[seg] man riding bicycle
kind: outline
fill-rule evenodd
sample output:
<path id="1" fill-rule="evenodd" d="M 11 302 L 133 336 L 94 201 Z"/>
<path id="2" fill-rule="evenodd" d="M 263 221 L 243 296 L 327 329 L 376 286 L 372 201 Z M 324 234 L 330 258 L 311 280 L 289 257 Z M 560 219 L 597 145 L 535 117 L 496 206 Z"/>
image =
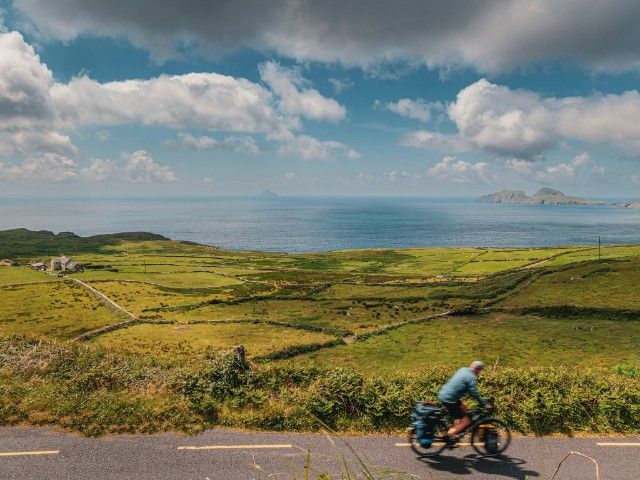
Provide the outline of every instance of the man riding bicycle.
<path id="1" fill-rule="evenodd" d="M 441 389 L 438 394 L 438 398 L 446 408 L 454 420 L 454 424 L 448 431 L 447 435 L 452 440 L 470 424 L 471 420 L 466 414 L 468 407 L 461 399 L 468 392 L 484 409 L 492 407 L 479 394 L 477 388 L 477 378 L 484 369 L 484 363 L 480 361 L 473 361 L 469 367 L 462 367 L 451 377 Z"/>

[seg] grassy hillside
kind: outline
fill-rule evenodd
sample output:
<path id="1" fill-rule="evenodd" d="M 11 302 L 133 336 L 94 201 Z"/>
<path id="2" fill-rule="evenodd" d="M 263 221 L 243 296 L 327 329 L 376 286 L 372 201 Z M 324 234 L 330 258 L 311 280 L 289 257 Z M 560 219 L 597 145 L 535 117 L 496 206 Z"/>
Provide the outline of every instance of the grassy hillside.
<path id="1" fill-rule="evenodd" d="M 468 363 L 470 358 L 480 358 L 490 365 L 496 364 L 501 367 L 551 366 L 576 367 L 600 367 L 606 369 L 617 364 L 638 364 L 640 360 L 640 322 L 625 322 L 592 318 L 568 320 L 564 318 L 544 317 L 536 315 L 515 315 L 510 313 L 498 312 L 480 315 L 445 318 L 407 325 L 383 335 L 373 336 L 355 343 L 317 351 L 301 356 L 300 360 L 312 361 L 325 365 L 342 365 L 362 372 L 375 371 L 381 375 L 396 375 L 402 372 L 420 373 L 426 366 L 445 366 L 452 369 Z"/>
<path id="2" fill-rule="evenodd" d="M 56 256 L 68 251 L 76 254 L 82 252 L 99 252 L 102 248 L 119 243 L 124 240 L 166 240 L 164 236 L 142 232 L 132 232 L 86 237 L 81 237 L 69 232 L 61 232 L 57 235 L 49 231 L 32 231 L 25 229 L 0 230 L 0 258 L 34 257 L 41 255 Z"/>
<path id="3" fill-rule="evenodd" d="M 623 378 L 640 376 L 640 245 L 603 247 L 600 259 L 592 246 L 542 249 L 441 248 L 346 251 L 294 255 L 256 252 L 236 252 L 139 233 L 89 237 L 22 230 L 0 232 L 0 256 L 18 260 L 23 266 L 0 265 L 0 338 L 15 352 L 31 341 L 57 349 L 64 361 L 102 364 L 100 358 L 132 367 L 131 378 L 107 371 L 96 387 L 96 408 L 121 408 L 153 417 L 153 427 L 141 420 L 126 420 L 155 429 L 170 428 L 197 429 L 211 422 L 269 428 L 309 428 L 308 418 L 294 425 L 280 416 L 306 413 L 305 378 L 319 388 L 327 382 L 359 380 L 393 394 L 394 385 L 413 385 L 390 407 L 405 413 L 419 385 L 436 382 L 459 366 L 477 357 L 496 367 L 495 382 L 519 371 L 528 376 L 531 368 L 555 368 L 553 375 L 592 385 L 583 370 L 597 376 L 626 401 L 640 395 L 637 382 L 624 386 Z M 41 405 L 37 403 L 49 389 L 81 388 L 84 376 L 80 363 L 63 388 L 56 379 L 13 375 L 20 363 L 33 361 L 47 372 L 49 358 L 45 352 L 42 360 L 0 354 L 0 423 L 25 416 L 24 401 L 56 424 L 55 416 L 86 415 L 86 405 L 74 403 L 65 410 L 66 401 L 54 395 Z M 212 392 L 215 376 L 229 373 L 211 371 L 211 361 L 238 344 L 244 344 L 254 369 L 239 395 L 254 399 L 248 409 Z M 32 270 L 24 264 L 62 254 L 69 255 L 85 266 L 85 272 L 59 277 Z M 375 420 L 365 411 L 362 417 L 321 413 L 317 415 L 339 428 L 397 428 L 400 422 Z M 532 431 L 564 429 L 561 419 L 550 417 L 543 430 L 534 425 L 535 419 L 520 411 L 523 428 Z M 114 413 L 105 414 L 104 426 L 73 426 L 84 431 L 106 431 L 126 421 Z M 605 414 L 582 429 L 623 428 Z M 187 388 L 177 387 L 189 374 L 208 371 Z M 372 394 L 356 389 L 341 393 L 346 397 Z M 514 401 L 499 386 L 489 384 L 508 402 Z M 138 390 L 142 378 L 149 378 L 149 390 Z M 280 375 L 298 375 L 291 386 Z M 549 398 L 549 415 L 558 400 Z M 129 397 L 115 401 L 116 391 Z M 538 383 L 545 375 L 532 372 Z M 22 381 L 39 385 L 31 390 Z"/>

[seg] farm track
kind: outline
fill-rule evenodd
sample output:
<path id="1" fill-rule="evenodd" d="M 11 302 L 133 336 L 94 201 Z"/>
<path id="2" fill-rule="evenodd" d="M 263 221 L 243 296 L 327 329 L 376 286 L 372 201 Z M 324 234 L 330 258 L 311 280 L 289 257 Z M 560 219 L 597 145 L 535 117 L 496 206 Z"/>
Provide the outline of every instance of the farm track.
<path id="1" fill-rule="evenodd" d="M 79 279 L 66 276 L 62 276 L 66 280 L 75 283 L 86 289 L 96 297 L 111 310 L 118 314 L 128 318 L 129 321 L 139 321 L 138 317 L 121 306 L 103 293 Z"/>

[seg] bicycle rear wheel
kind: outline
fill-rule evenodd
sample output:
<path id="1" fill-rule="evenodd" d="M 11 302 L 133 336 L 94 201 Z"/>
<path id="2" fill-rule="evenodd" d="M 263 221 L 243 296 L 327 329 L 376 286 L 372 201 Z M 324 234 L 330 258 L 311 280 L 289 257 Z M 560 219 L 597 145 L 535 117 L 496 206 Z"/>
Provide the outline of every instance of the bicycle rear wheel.
<path id="1" fill-rule="evenodd" d="M 418 441 L 415 427 L 409 427 L 408 438 L 412 450 L 420 457 L 434 457 L 440 454 L 448 445 L 442 441 L 442 437 L 445 435 L 447 430 L 444 424 L 440 423 L 436 429 L 435 433 L 434 440 L 430 447 L 423 447 Z"/>
<path id="2" fill-rule="evenodd" d="M 472 430 L 471 435 L 471 444 L 475 451 L 484 457 L 489 457 L 498 455 L 504 452 L 508 447 L 511 441 L 511 432 L 506 423 L 494 418 L 487 418 L 479 425 Z M 492 442 L 487 442 L 487 435 L 495 435 L 495 446 L 491 445 Z M 487 448 L 489 445 L 491 448 Z"/>

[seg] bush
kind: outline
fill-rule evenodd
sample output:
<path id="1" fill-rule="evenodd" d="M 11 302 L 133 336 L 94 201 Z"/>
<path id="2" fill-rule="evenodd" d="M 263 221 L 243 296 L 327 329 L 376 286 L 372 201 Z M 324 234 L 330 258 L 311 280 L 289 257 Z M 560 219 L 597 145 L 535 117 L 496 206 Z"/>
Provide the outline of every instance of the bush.
<path id="1" fill-rule="evenodd" d="M 86 345 L 53 342 L 24 337 L 0 338 L 0 425 L 19 423 L 54 424 L 92 435 L 114 432 L 149 432 L 167 430 L 194 432 L 217 425 L 284 430 L 317 430 L 324 424 L 338 431 L 400 431 L 407 426 L 413 403 L 419 399 L 435 399 L 435 393 L 452 372 L 440 367 L 427 368 L 419 375 L 383 379 L 339 368 L 301 365 L 292 361 L 278 364 L 250 365 L 238 351 L 227 354 L 210 354 L 206 365 L 165 368 L 140 360 L 118 356 Z M 586 432 L 640 434 L 640 377 L 637 366 L 617 366 L 614 371 L 573 369 L 563 367 L 503 369 L 487 373 L 480 381 L 481 394 L 494 399 L 498 415 L 520 432 L 536 434 Z"/>

